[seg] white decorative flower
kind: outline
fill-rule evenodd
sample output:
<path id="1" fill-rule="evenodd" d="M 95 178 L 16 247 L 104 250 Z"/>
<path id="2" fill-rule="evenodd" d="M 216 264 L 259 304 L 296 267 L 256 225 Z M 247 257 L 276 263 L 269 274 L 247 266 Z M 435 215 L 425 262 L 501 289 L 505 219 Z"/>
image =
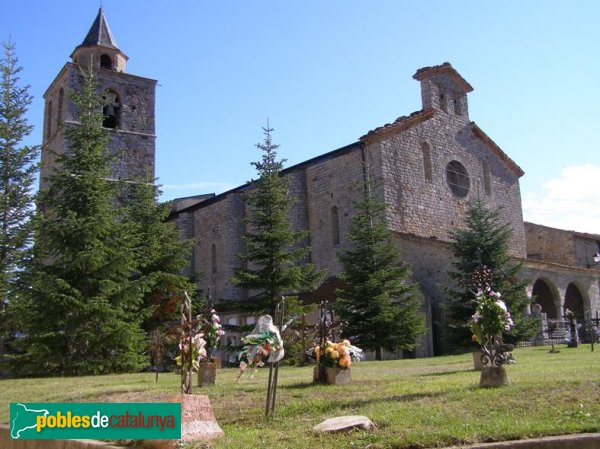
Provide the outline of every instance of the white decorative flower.
<path id="1" fill-rule="evenodd" d="M 504 312 L 508 312 L 508 310 L 506 304 L 501 300 L 499 299 L 495 301 L 496 305 L 501 308 Z"/>

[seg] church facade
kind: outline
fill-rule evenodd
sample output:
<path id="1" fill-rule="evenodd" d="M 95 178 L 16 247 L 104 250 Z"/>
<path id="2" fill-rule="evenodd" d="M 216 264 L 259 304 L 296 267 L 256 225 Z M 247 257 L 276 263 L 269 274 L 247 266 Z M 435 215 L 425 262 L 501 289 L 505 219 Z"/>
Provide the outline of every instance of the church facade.
<path id="1" fill-rule="evenodd" d="M 445 352 L 445 328 L 442 308 L 452 257 L 449 241 L 450 231 L 464 225 L 464 216 L 469 200 L 480 199 L 491 208 L 499 210 L 502 218 L 513 230 L 509 254 L 523 264 L 522 277 L 528 280 L 528 292 L 550 318 L 561 318 L 566 307 L 583 316 L 587 311 L 595 316 L 600 310 L 600 265 L 593 260 L 600 251 L 600 236 L 560 230 L 523 222 L 519 181 L 524 171 L 469 117 L 468 94 L 474 89 L 449 63 L 417 70 L 413 77 L 421 85 L 422 109 L 366 133 L 348 145 L 283 170 L 294 202 L 289 218 L 294 228 L 308 231 L 311 263 L 327 271 L 326 281 L 314 292 L 304 292 L 312 301 L 333 300 L 340 266 L 336 253 L 348 246 L 346 235 L 354 213 L 353 202 L 357 200 L 367 179 L 371 180 L 378 198 L 386 203 L 385 218 L 404 259 L 412 265 L 412 277 L 423 293 L 422 309 L 426 317 L 427 332 L 416 352 L 418 356 L 436 355 Z M 144 172 L 154 174 L 154 91 L 155 81 L 125 73 L 126 56 L 119 51 L 101 9 L 87 36 L 46 92 L 46 129 L 42 151 L 46 174 L 52 167 L 52 153 L 66 148 L 60 127 L 72 119 L 72 109 L 65 96 L 65 89 L 77 87 L 78 67 L 93 62 L 109 101 L 104 126 L 111 131 L 110 153 L 120 156 L 113 169 L 115 178 L 127 178 Z M 238 263 L 237 255 L 243 253 L 244 219 L 247 213 L 244 197 L 251 187 L 246 184 L 218 195 L 204 194 L 174 200 L 171 219 L 181 231 L 182 237 L 195 240 L 189 272 L 203 273 L 198 285 L 218 303 L 245 298 L 245 293 L 232 285 L 231 278 Z M 227 325 L 254 324 L 256 317 L 231 312 L 222 315 Z M 229 344 L 238 344 L 240 335 L 233 332 L 227 336 Z"/>

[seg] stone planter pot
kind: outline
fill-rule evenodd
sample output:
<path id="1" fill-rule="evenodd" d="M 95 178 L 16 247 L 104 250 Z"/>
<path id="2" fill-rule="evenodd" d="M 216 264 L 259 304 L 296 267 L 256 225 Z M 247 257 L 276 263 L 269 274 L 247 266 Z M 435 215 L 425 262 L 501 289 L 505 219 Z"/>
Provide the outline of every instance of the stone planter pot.
<path id="1" fill-rule="evenodd" d="M 351 372 L 351 368 L 343 369 L 331 367 L 321 366 L 316 366 L 313 371 L 313 381 L 332 385 L 341 385 L 350 384 L 352 381 Z"/>
<path id="2" fill-rule="evenodd" d="M 508 386 L 511 384 L 506 371 L 504 364 L 498 367 L 494 366 L 490 367 L 484 367 L 481 372 L 480 381 L 480 387 L 487 388 L 493 388 L 497 387 Z"/>
<path id="3" fill-rule="evenodd" d="M 206 385 L 214 385 L 216 380 L 216 371 L 217 367 L 214 362 L 209 362 L 203 361 L 205 362 L 200 362 L 198 372 L 198 386 L 202 387 Z"/>
<path id="4" fill-rule="evenodd" d="M 474 366 L 474 370 L 479 371 L 483 370 L 484 366 L 484 365 L 481 359 L 482 353 L 480 350 L 474 350 L 472 353 Z"/>

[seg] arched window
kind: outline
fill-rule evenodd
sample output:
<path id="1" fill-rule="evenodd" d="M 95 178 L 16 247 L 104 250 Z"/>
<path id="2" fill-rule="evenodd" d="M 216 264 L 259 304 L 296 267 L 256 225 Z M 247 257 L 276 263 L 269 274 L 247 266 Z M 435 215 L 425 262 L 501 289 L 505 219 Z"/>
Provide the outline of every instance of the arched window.
<path id="1" fill-rule="evenodd" d="M 423 158 L 423 162 L 424 176 L 427 181 L 432 181 L 432 169 L 431 150 L 429 144 L 425 141 L 421 146 Z"/>
<path id="2" fill-rule="evenodd" d="M 483 174 L 484 186 L 485 192 L 487 195 L 491 195 L 491 182 L 490 169 L 489 164 L 487 160 L 483 160 L 482 162 Z"/>
<path id="3" fill-rule="evenodd" d="M 52 110 L 53 106 L 52 101 L 49 101 L 47 107 L 47 115 L 46 120 L 47 118 L 46 127 L 46 135 L 47 139 L 49 139 L 51 135 L 52 127 Z"/>
<path id="4" fill-rule="evenodd" d="M 446 168 L 446 172 L 447 182 L 453 194 L 463 199 L 468 193 L 470 188 L 470 179 L 466 168 L 458 161 L 454 160 L 454 161 L 449 162 Z"/>
<path id="5" fill-rule="evenodd" d="M 337 206 L 331 206 L 331 222 L 332 244 L 335 245 L 340 245 L 340 235 L 339 218 L 339 214 Z"/>
<path id="6" fill-rule="evenodd" d="M 217 273 L 217 256 L 216 245 L 213 243 L 211 247 L 211 272 L 213 273 Z"/>
<path id="7" fill-rule="evenodd" d="M 103 109 L 104 120 L 103 121 L 103 127 L 113 129 L 118 128 L 120 123 L 120 116 L 121 104 L 119 96 L 115 91 L 109 90 L 105 96 L 106 104 Z"/>
<path id="8" fill-rule="evenodd" d="M 113 70 L 113 64 L 112 60 L 109 55 L 103 53 L 100 57 L 100 67 L 105 69 L 112 70 Z"/>
<path id="9" fill-rule="evenodd" d="M 64 93 L 64 89 L 61 87 L 58 94 L 58 105 L 56 122 L 57 128 L 62 123 L 63 119 L 63 113 Z"/>

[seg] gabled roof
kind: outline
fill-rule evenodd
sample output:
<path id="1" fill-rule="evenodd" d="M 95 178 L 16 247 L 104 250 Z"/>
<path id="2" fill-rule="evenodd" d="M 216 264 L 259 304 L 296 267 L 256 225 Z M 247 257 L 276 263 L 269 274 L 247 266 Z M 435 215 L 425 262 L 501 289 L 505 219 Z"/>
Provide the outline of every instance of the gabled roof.
<path id="1" fill-rule="evenodd" d="M 482 130 L 479 127 L 474 121 L 470 123 L 473 134 L 477 137 L 492 150 L 493 153 L 497 156 L 519 177 L 523 176 L 524 172 L 503 150 Z"/>
<path id="2" fill-rule="evenodd" d="M 119 50 L 117 44 L 112 34 L 109 26 L 104 15 L 103 9 L 101 6 L 96 18 L 81 45 L 82 47 L 101 46 Z"/>
<path id="3" fill-rule="evenodd" d="M 377 138 L 381 138 L 385 135 L 407 129 L 415 125 L 431 118 L 435 115 L 435 109 L 425 109 L 413 113 L 408 116 L 402 116 L 396 119 L 393 123 L 389 123 L 369 131 L 368 133 L 358 139 L 367 143 L 370 143 Z"/>
<path id="4" fill-rule="evenodd" d="M 440 74 L 446 74 L 450 75 L 459 86 L 463 89 L 465 93 L 473 91 L 473 87 L 454 69 L 450 63 L 446 62 L 440 65 L 429 67 L 425 67 L 418 69 L 414 75 L 413 74 L 413 79 L 420 81 L 427 78 Z"/>

